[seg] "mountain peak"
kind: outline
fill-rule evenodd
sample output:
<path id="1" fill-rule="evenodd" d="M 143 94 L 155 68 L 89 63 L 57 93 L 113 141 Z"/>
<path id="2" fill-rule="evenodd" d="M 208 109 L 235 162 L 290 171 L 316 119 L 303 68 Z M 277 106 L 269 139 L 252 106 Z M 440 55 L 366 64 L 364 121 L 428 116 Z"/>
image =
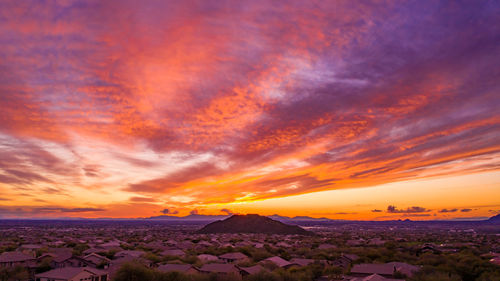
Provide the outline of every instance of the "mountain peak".
<path id="1" fill-rule="evenodd" d="M 298 226 L 285 224 L 267 217 L 254 214 L 249 214 L 247 215 L 234 215 L 226 219 L 210 223 L 198 231 L 198 233 L 251 233 L 274 234 L 281 234 L 285 235 L 289 234 L 308 235 L 313 235 L 313 233 L 305 230 Z"/>

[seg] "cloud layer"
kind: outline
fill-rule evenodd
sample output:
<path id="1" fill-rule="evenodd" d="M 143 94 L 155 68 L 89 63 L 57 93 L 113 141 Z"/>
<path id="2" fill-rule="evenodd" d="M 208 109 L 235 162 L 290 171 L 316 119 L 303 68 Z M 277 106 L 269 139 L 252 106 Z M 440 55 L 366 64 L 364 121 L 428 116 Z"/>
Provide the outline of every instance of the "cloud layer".
<path id="1" fill-rule="evenodd" d="M 65 198 L 81 199 L 92 207 L 128 202 L 166 204 L 177 207 L 236 202 L 279 197 L 322 190 L 360 187 L 417 178 L 499 170 L 500 121 L 498 93 L 500 89 L 500 27 L 498 20 L 500 5 L 492 0 L 459 3 L 445 1 L 369 2 L 337 1 L 288 1 L 278 6 L 266 1 L 148 1 L 92 1 L 1 1 L 0 10 L 0 187 L 4 204 L 14 198 L 35 205 L 35 199 L 68 204 Z M 401 210 L 394 207 L 392 214 L 425 212 L 416 207 Z M 103 199 L 81 198 L 86 191 L 104 195 Z"/>

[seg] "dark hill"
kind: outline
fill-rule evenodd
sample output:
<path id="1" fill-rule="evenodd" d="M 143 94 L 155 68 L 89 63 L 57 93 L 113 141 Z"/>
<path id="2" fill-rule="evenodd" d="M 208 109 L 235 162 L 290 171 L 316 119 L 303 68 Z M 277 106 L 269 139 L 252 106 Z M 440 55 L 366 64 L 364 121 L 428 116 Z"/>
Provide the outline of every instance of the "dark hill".
<path id="1" fill-rule="evenodd" d="M 315 234 L 298 226 L 285 224 L 267 217 L 254 214 L 249 214 L 247 215 L 234 215 L 224 220 L 213 222 L 207 225 L 198 231 L 198 233 L 208 234 L 209 233 L 251 233 L 274 234 L 281 234 L 286 235 L 290 234 L 307 235 L 313 235 Z"/>
<path id="2" fill-rule="evenodd" d="M 488 219 L 487 222 L 492 223 L 500 223 L 500 214 L 498 214 Z"/>

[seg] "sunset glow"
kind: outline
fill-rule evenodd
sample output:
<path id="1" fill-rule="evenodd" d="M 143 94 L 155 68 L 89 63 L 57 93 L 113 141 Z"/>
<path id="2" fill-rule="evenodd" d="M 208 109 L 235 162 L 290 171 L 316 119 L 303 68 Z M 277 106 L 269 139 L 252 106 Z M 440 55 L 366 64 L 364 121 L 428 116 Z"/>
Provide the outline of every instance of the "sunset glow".
<path id="1" fill-rule="evenodd" d="M 483 219 L 500 212 L 500 3 L 496 1 L 441 2 L 437 1 L 282 1 L 22 1 L 0 1 L 0 218 L 39 217 L 133 218 L 165 215 L 251 213 L 367 220 L 404 219 Z"/>

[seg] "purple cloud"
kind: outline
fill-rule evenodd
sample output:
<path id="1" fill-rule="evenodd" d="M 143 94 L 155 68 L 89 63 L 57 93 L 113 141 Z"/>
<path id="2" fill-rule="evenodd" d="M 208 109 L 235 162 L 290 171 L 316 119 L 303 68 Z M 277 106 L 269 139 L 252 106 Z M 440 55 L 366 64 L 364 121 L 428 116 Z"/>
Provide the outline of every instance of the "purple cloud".
<path id="1" fill-rule="evenodd" d="M 167 208 L 160 211 L 161 213 L 166 215 L 169 214 L 178 214 L 179 212 L 177 210 L 167 209 Z"/>
<path id="2" fill-rule="evenodd" d="M 233 212 L 228 209 L 224 208 L 220 210 L 220 212 L 225 213 L 229 216 L 234 214 Z"/>
<path id="3" fill-rule="evenodd" d="M 442 209 L 437 212 L 442 213 L 449 213 L 456 212 L 459 210 L 455 208 L 452 209 Z"/>
<path id="4" fill-rule="evenodd" d="M 429 212 L 432 211 L 425 208 L 416 206 L 409 207 L 406 209 L 397 209 L 397 207 L 392 205 L 389 205 L 387 208 L 387 212 L 390 213 L 420 213 Z"/>

